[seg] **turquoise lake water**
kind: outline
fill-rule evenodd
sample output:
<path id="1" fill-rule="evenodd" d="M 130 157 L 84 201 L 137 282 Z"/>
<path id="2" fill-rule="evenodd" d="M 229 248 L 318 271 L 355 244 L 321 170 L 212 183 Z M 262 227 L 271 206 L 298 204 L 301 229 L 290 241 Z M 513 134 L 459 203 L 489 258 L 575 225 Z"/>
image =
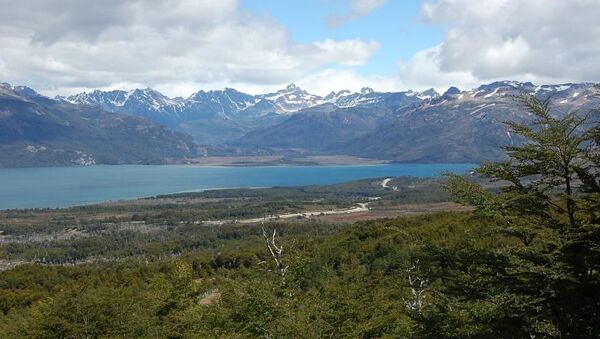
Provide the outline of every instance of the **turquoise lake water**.
<path id="1" fill-rule="evenodd" d="M 430 177 L 437 176 L 446 171 L 457 173 L 464 173 L 476 166 L 471 164 L 387 164 L 383 165 L 306 166 L 230 167 L 202 167 L 167 165 L 145 166 L 131 165 L 108 166 L 34 168 L 0 169 L 0 209 L 29 208 L 54 208 L 152 196 L 161 194 L 222 188 L 289 186 L 297 186 L 313 184 L 330 184 L 366 178 L 401 176 Z"/>

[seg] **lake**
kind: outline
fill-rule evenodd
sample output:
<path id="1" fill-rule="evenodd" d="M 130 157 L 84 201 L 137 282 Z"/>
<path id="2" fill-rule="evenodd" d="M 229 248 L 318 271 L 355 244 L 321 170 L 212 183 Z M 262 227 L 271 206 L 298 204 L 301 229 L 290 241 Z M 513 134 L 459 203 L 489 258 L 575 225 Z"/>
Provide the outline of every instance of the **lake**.
<path id="1" fill-rule="evenodd" d="M 476 166 L 471 164 L 386 164 L 382 165 L 305 166 L 220 167 L 204 167 L 169 165 L 130 165 L 108 166 L 0 169 L 0 209 L 29 208 L 55 208 L 153 196 L 161 194 L 222 188 L 290 186 L 316 184 L 330 184 L 367 178 L 401 176 L 430 177 L 438 176 L 443 172 L 465 173 Z"/>

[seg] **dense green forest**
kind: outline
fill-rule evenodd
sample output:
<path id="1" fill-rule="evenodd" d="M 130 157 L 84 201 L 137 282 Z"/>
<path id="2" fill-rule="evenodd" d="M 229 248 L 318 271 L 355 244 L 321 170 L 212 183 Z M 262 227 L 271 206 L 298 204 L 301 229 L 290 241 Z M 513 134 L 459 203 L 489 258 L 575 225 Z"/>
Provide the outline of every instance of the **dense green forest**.
<path id="1" fill-rule="evenodd" d="M 594 338 L 600 336 L 600 198 L 600 126 L 591 125 L 580 115 L 554 116 L 547 104 L 525 96 L 519 101 L 533 119 L 529 124 L 506 123 L 511 133 L 520 135 L 529 142 L 504 148 L 508 160 L 480 166 L 477 178 L 449 175 L 438 189 L 431 188 L 437 181 L 421 181 L 420 190 L 435 201 L 447 199 L 449 193 L 456 201 L 476 207 L 473 212 L 449 212 L 357 222 L 352 224 L 313 222 L 270 222 L 262 224 L 198 227 L 179 204 L 134 217 L 136 205 L 112 207 L 120 210 L 113 222 L 134 221 L 162 222 L 166 231 L 105 233 L 79 238 L 69 246 L 69 239 L 0 243 L 0 256 L 24 263 L 0 273 L 0 333 L 2 337 L 56 338 L 137 337 L 163 338 L 214 337 L 317 338 L 321 337 L 458 338 Z M 225 200 L 214 191 L 201 196 L 180 196 L 175 199 L 205 199 L 197 205 L 203 218 L 221 216 L 209 212 L 219 204 L 226 210 L 252 210 L 248 215 L 263 213 L 267 205 L 278 211 L 296 210 L 318 203 L 341 208 L 377 194 L 380 199 L 373 204 L 381 209 L 393 203 L 417 202 L 412 195 L 400 196 L 367 181 L 343 187 L 261 191 L 229 191 Z M 21 229 L 13 225 L 2 226 L 6 236 L 29 236 L 78 224 L 83 230 L 98 225 L 96 221 L 70 215 L 74 219 L 33 224 Z M 87 208 L 105 214 L 100 206 L 70 210 L 82 214 Z M 28 212 L 13 211 L 12 220 L 27 217 Z M 40 252 L 57 260 L 40 263 Z M 91 260 L 68 263 L 69 250 L 75 258 Z M 415 186 L 398 178 L 398 185 Z M 260 200 L 268 191 L 273 200 Z"/>
<path id="2" fill-rule="evenodd" d="M 2 274 L 0 301 L 1 318 L 0 332 L 10 336 L 51 337 L 181 337 L 256 336 L 291 337 L 354 336 L 358 337 L 436 335 L 459 337 L 511 333 L 515 326 L 508 322 L 513 300 L 497 298 L 494 293 L 502 290 L 502 279 L 487 275 L 498 265 L 506 265 L 505 259 L 493 252 L 502 246 L 518 244 L 481 226 L 481 218 L 462 214 L 442 214 L 438 215 L 361 223 L 339 230 L 325 225 L 303 226 L 301 231 L 285 225 L 268 225 L 269 231 L 276 227 L 282 235 L 282 261 L 288 267 L 284 275 L 277 269 L 265 245 L 261 234 L 249 228 L 221 231 L 219 238 L 235 238 L 214 249 L 187 254 L 176 259 L 126 261 L 76 266 L 53 266 L 23 265 Z M 424 306 L 422 311 L 417 307 L 413 287 Z"/>

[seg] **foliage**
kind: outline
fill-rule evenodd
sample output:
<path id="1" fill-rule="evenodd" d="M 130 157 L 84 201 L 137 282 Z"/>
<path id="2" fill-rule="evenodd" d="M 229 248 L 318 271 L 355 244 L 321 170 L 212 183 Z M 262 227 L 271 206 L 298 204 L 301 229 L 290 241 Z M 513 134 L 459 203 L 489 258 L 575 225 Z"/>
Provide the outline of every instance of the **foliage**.
<path id="1" fill-rule="evenodd" d="M 505 147 L 509 160 L 485 164 L 475 171 L 483 177 L 505 183 L 498 193 L 490 192 L 464 178 L 450 175 L 447 187 L 460 201 L 476 206 L 480 214 L 497 221 L 502 226 L 497 230 L 519 241 L 520 245 L 504 248 L 499 252 L 509 260 L 493 272 L 506 288 L 505 296 L 511 303 L 521 305 L 514 317 L 518 317 L 525 334 L 538 336 L 583 337 L 596 337 L 600 335 L 600 327 L 596 320 L 600 312 L 600 219 L 598 215 L 600 204 L 600 174 L 598 125 L 589 127 L 587 117 L 572 113 L 559 118 L 552 113 L 549 104 L 528 96 L 518 98 L 523 106 L 535 119 L 529 124 L 506 122 L 510 132 L 523 137 L 528 141 L 522 145 Z"/>
<path id="2" fill-rule="evenodd" d="M 201 250 L 176 258 L 97 263 L 69 266 L 22 265 L 0 274 L 0 334 L 10 337 L 264 337 L 409 337 L 425 333 L 419 319 L 403 303 L 412 297 L 407 269 L 416 258 L 422 263 L 420 273 L 428 276 L 425 312 L 434 312 L 436 296 L 446 293 L 447 283 L 442 267 L 433 266 L 444 251 L 458 257 L 463 247 L 486 248 L 499 246 L 506 241 L 480 227 L 480 220 L 466 214 L 450 213 L 436 215 L 359 223 L 333 233 L 322 232 L 328 225 L 314 226 L 272 225 L 281 231 L 285 262 L 289 267 L 284 278 L 279 274 L 261 237 L 245 237 L 239 240 L 224 241 L 218 249 Z M 458 333 L 483 333 L 470 329 L 477 318 L 465 316 Z M 468 277 L 453 271 L 458 280 L 469 281 Z M 255 232 L 261 232 L 260 227 L 248 227 Z M 465 303 L 467 309 L 473 303 Z"/>

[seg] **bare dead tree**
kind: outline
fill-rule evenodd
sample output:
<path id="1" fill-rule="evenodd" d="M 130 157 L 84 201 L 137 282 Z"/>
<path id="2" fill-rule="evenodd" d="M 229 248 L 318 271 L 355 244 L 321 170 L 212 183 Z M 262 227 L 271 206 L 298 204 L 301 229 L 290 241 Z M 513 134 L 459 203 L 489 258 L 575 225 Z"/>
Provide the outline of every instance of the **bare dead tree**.
<path id="1" fill-rule="evenodd" d="M 411 264 L 406 270 L 408 277 L 409 286 L 411 287 L 412 297 L 408 299 L 403 299 L 405 307 L 411 312 L 420 313 L 424 305 L 425 298 L 424 294 L 427 288 L 428 279 L 419 276 L 419 260 L 417 259 L 411 263 Z"/>
<path id="2" fill-rule="evenodd" d="M 265 228 L 263 223 L 262 228 L 263 237 L 265 240 L 265 242 L 268 249 L 275 262 L 278 273 L 284 278 L 286 272 L 288 268 L 288 265 L 285 265 L 282 260 L 283 258 L 283 245 L 277 245 L 276 240 L 280 239 L 277 233 L 277 229 L 273 229 L 272 235 L 269 235 Z"/>

